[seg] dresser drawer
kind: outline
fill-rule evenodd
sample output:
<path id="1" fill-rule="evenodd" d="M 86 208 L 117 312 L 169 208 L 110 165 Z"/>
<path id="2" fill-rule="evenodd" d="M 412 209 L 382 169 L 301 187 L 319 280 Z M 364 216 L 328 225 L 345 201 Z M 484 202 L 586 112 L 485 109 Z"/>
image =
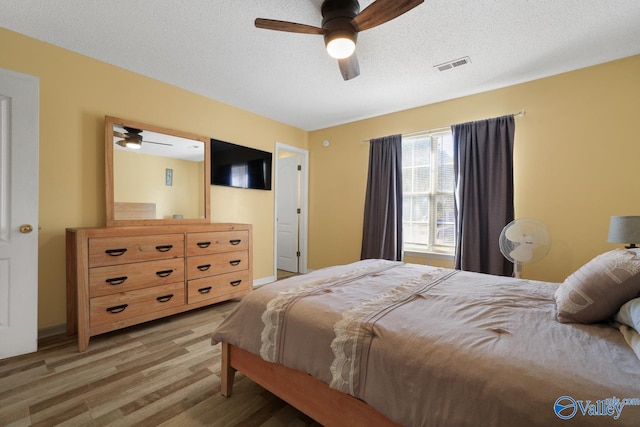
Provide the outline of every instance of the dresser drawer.
<path id="1" fill-rule="evenodd" d="M 249 269 L 248 262 L 248 251 L 238 251 L 236 252 L 228 252 L 217 254 L 199 256 L 187 258 L 187 278 L 188 280 L 220 274 L 245 270 Z"/>
<path id="2" fill-rule="evenodd" d="M 220 232 L 187 233 L 187 256 L 193 256 L 216 253 L 247 250 L 249 246 L 249 231 L 222 231 Z"/>
<path id="3" fill-rule="evenodd" d="M 131 318 L 149 313 L 180 306 L 185 304 L 185 288 L 184 283 L 174 283 L 176 284 L 165 285 L 114 294 L 90 299 L 90 323 L 92 327 L 119 321 Z"/>
<path id="4" fill-rule="evenodd" d="M 188 281 L 188 287 L 187 300 L 188 304 L 192 304 L 198 302 L 228 294 L 247 290 L 251 288 L 249 272 L 245 271 L 235 272 L 202 278 Z"/>
<path id="5" fill-rule="evenodd" d="M 184 258 L 172 258 L 174 259 L 152 261 L 112 266 L 99 267 L 89 269 L 89 283 L 90 297 L 94 297 L 132 290 L 184 281 Z"/>
<path id="6" fill-rule="evenodd" d="M 115 265 L 143 261 L 184 257 L 184 234 L 160 234 L 158 235 L 126 236 L 127 237 L 98 237 L 89 239 L 89 267 Z"/>

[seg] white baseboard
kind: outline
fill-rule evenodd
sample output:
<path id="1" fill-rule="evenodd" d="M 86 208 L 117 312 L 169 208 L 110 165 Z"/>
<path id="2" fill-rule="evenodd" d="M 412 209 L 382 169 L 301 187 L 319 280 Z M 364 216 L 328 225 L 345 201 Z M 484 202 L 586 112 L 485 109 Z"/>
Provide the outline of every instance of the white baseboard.
<path id="1" fill-rule="evenodd" d="M 254 288 L 256 288 L 266 284 L 271 283 L 277 280 L 275 276 L 271 276 L 267 277 L 254 280 L 253 283 Z"/>

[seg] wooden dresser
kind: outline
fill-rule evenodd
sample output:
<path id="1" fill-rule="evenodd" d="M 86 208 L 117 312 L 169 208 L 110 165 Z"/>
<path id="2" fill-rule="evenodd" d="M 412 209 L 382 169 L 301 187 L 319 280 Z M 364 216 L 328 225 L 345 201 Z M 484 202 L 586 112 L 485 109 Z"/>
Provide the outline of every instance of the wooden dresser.
<path id="1" fill-rule="evenodd" d="M 166 225 L 135 227 L 71 228 L 66 230 L 67 282 L 67 334 L 78 334 L 79 352 L 87 349 L 90 337 L 143 322 L 242 296 L 252 290 L 252 226 L 245 224 L 202 224 L 198 225 Z"/>

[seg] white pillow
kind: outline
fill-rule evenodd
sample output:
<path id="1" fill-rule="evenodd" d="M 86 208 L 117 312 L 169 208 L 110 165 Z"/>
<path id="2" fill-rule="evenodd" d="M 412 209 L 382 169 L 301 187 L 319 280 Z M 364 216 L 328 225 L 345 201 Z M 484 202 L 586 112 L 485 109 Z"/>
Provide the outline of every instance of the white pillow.
<path id="1" fill-rule="evenodd" d="M 628 326 L 636 330 L 636 331 L 640 331 L 640 298 L 634 298 L 621 306 L 620 309 L 615 318 L 616 321 L 620 323 Z"/>

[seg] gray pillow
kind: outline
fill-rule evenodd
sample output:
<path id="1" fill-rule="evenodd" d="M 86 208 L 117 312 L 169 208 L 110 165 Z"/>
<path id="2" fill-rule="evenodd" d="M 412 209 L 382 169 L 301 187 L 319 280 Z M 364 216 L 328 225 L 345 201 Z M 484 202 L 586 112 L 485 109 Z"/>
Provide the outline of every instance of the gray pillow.
<path id="1" fill-rule="evenodd" d="M 572 274 L 560 285 L 555 294 L 558 321 L 565 323 L 591 323 L 605 321 L 615 315 L 623 304 L 637 296 L 640 292 L 640 255 L 637 250 L 615 249 L 615 250 L 599 255 Z"/>

